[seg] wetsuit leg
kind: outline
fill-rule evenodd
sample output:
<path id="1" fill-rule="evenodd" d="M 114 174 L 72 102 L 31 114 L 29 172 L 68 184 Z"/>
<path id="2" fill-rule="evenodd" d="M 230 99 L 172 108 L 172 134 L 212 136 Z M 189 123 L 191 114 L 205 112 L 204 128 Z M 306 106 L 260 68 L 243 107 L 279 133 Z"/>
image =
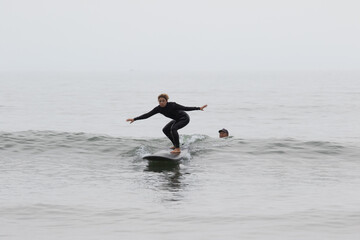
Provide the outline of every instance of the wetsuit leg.
<path id="1" fill-rule="evenodd" d="M 168 137 L 175 147 L 175 143 L 173 137 L 171 133 L 171 129 L 172 127 L 176 122 L 177 121 L 173 120 L 169 122 L 163 129 L 164 134 Z"/>
<path id="2" fill-rule="evenodd" d="M 180 147 L 179 136 L 178 132 L 176 131 L 184 127 L 189 123 L 190 119 L 189 117 L 182 117 L 171 126 L 170 130 L 171 136 L 172 134 L 173 141 L 175 148 L 179 148 Z"/>

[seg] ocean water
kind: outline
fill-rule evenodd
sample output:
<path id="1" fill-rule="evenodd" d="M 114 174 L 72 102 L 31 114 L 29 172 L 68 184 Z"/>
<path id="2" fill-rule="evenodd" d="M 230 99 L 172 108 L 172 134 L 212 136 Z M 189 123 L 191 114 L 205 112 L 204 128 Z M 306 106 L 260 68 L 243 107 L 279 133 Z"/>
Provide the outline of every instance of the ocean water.
<path id="1" fill-rule="evenodd" d="M 246 73 L 150 73 L 129 72 L 125 73 L 35 73 L 22 74 L 0 73 L 0 239 L 260 239 L 360 239 L 360 126 L 360 74 L 356 72 L 288 72 Z M 130 124 L 126 120 L 151 110 L 157 103 L 157 95 L 164 92 L 170 94 L 170 100 L 188 106 L 210 105 L 203 111 L 189 112 L 191 123 L 180 131 L 182 145 L 190 150 L 188 156 L 178 164 L 154 164 L 142 159 L 143 155 L 171 147 L 160 130 L 170 120 L 160 115 Z M 217 131 L 225 126 L 232 137 L 220 139 Z"/>

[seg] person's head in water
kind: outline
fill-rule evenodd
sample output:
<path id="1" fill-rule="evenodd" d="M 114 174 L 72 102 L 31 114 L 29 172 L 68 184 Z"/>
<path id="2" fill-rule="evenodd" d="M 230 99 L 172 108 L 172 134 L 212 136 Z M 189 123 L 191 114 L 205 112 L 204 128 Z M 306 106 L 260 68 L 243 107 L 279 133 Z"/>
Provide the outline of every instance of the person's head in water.
<path id="1" fill-rule="evenodd" d="M 228 129 L 227 131 L 224 127 L 223 129 L 219 130 L 219 137 L 221 138 L 228 137 L 229 136 Z"/>
<path id="2" fill-rule="evenodd" d="M 169 98 L 169 96 L 167 94 L 163 93 L 164 94 L 160 94 L 158 97 L 158 100 L 160 107 L 165 107 Z"/>

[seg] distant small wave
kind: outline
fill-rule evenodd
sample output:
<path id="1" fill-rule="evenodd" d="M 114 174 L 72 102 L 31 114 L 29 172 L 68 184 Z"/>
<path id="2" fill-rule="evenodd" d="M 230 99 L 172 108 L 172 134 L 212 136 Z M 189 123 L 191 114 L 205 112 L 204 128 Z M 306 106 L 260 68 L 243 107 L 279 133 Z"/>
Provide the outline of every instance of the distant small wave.
<path id="1" fill-rule="evenodd" d="M 77 155 L 121 157 L 134 157 L 139 159 L 146 154 L 169 148 L 171 145 L 167 138 L 141 138 L 115 137 L 104 135 L 85 133 L 58 132 L 52 131 L 24 131 L 22 132 L 0 132 L 0 150 L 3 156 L 9 155 L 13 156 L 17 154 L 22 156 L 37 155 Z M 273 156 L 293 156 L 307 158 L 314 158 L 344 156 L 358 156 L 360 152 L 357 147 L 346 144 L 322 141 L 304 141 L 293 139 L 246 139 L 230 138 L 224 139 L 216 138 L 212 138 L 205 135 L 198 135 L 182 135 L 180 140 L 183 147 L 189 148 L 190 152 L 192 156 L 218 156 L 220 159 L 223 154 L 233 154 L 233 156 L 262 156 L 266 155 Z"/>

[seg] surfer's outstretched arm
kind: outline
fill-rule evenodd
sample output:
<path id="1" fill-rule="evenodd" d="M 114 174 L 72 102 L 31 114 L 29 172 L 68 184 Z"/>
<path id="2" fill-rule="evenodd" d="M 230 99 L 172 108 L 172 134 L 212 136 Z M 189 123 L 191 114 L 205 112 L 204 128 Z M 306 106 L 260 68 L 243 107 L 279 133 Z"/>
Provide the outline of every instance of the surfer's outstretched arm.
<path id="1" fill-rule="evenodd" d="M 205 105 L 201 107 L 188 107 L 175 103 L 174 104 L 176 108 L 176 109 L 186 111 L 190 111 L 199 110 L 204 111 L 202 110 L 208 106 L 206 105 Z"/>
<path id="2" fill-rule="evenodd" d="M 149 112 L 137 117 L 128 119 L 125 121 L 130 121 L 128 122 L 133 123 L 135 121 L 139 120 L 146 119 L 158 113 L 159 113 L 159 111 L 158 107 L 155 107 L 154 109 Z"/>

